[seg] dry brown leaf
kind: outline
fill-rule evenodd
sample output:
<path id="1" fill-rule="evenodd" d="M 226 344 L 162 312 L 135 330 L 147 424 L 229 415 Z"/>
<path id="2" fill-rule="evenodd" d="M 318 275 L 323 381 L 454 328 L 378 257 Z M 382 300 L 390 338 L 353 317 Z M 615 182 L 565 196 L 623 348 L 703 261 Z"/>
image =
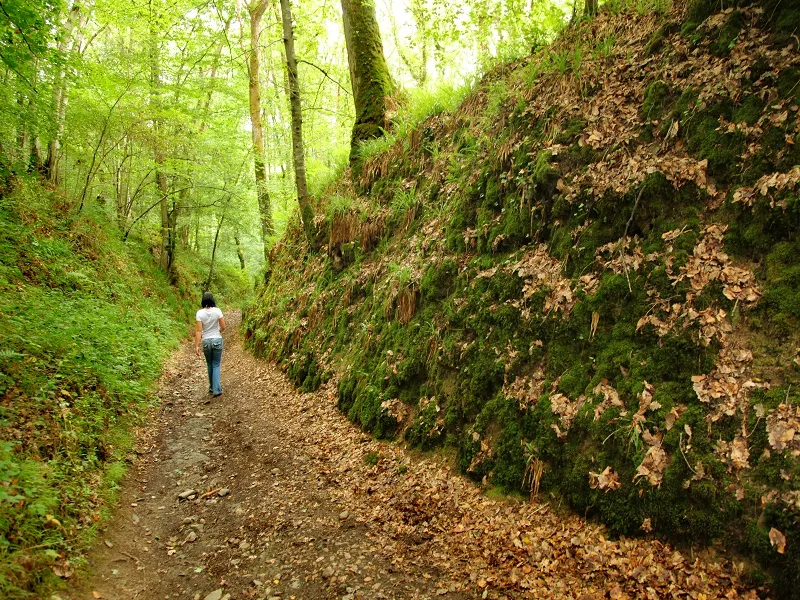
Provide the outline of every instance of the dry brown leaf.
<path id="1" fill-rule="evenodd" d="M 777 552 L 780 554 L 785 554 L 786 536 L 774 527 L 769 530 L 769 537 L 771 545 L 776 548 Z"/>
<path id="2" fill-rule="evenodd" d="M 589 472 L 590 488 L 603 490 L 606 492 L 617 489 L 623 485 L 619 481 L 617 473 L 613 472 L 611 466 L 607 466 L 601 473 Z"/>

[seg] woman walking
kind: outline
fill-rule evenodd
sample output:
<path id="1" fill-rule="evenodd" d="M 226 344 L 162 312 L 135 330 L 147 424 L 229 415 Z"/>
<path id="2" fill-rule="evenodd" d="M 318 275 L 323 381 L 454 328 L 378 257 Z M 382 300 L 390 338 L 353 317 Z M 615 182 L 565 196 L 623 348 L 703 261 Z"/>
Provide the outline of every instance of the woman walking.
<path id="1" fill-rule="evenodd" d="M 223 347 L 223 341 L 221 333 L 226 326 L 223 314 L 216 306 L 213 295 L 209 292 L 205 292 L 202 297 L 201 308 L 196 314 L 196 354 L 200 357 L 201 347 L 206 360 L 209 380 L 209 393 L 216 397 L 222 395 L 220 376 L 220 369 Z"/>

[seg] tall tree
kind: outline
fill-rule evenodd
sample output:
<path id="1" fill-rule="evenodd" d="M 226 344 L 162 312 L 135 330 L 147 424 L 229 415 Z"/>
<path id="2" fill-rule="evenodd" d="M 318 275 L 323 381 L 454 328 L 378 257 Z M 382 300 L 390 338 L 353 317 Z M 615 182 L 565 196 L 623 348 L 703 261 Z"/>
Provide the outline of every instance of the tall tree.
<path id="1" fill-rule="evenodd" d="M 262 18 L 269 4 L 269 0 L 256 0 L 247 6 L 250 22 L 250 42 L 248 50 L 249 103 L 254 159 L 254 169 L 257 197 L 260 214 L 265 259 L 268 259 L 268 239 L 274 232 L 271 201 L 267 187 L 267 176 L 264 149 L 264 137 L 261 111 L 259 43 Z"/>
<path id="2" fill-rule="evenodd" d="M 150 94 L 154 116 L 153 121 L 153 147 L 155 166 L 155 179 L 159 201 L 161 228 L 161 243 L 160 266 L 171 281 L 174 277 L 174 249 L 172 221 L 168 205 L 169 195 L 167 175 L 164 169 L 165 156 L 161 132 L 163 119 L 161 113 L 162 108 L 161 53 L 161 32 L 159 28 L 163 18 L 161 0 L 149 0 L 149 28 Z"/>
<path id="3" fill-rule="evenodd" d="M 314 237 L 313 214 L 307 190 L 305 159 L 302 131 L 302 111 L 300 89 L 298 77 L 297 62 L 294 45 L 294 38 L 291 9 L 289 0 L 280 0 L 281 6 L 284 45 L 285 47 L 288 78 L 288 87 L 292 124 L 292 137 L 293 157 L 296 185 L 303 227 L 310 243 Z"/>
<path id="4" fill-rule="evenodd" d="M 64 20 L 62 35 L 58 45 L 58 55 L 60 59 L 53 87 L 53 125 L 54 133 L 48 143 L 48 150 L 46 162 L 44 166 L 45 175 L 50 182 L 56 184 L 60 184 L 60 172 L 59 165 L 60 151 L 65 128 L 66 111 L 68 99 L 69 83 L 68 70 L 75 54 L 79 51 L 88 12 L 84 6 L 82 0 L 75 0 L 72 5 Z"/>
<path id="5" fill-rule="evenodd" d="M 356 117 L 351 136 L 350 161 L 352 165 L 358 164 L 358 150 L 360 142 L 381 136 L 387 125 L 387 98 L 392 90 L 392 82 L 384 55 L 382 42 L 373 0 L 342 0 L 343 23 L 356 113 Z"/>

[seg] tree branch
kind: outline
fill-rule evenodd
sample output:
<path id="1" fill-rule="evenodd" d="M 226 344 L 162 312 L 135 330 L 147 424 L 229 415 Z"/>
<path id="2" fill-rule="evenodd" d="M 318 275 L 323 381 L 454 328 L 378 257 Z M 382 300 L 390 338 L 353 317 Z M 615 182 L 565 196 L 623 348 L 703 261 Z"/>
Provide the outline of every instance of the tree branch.
<path id="1" fill-rule="evenodd" d="M 348 90 L 344 87 L 336 80 L 331 77 L 325 70 L 318 66 L 306 60 L 301 59 L 296 62 L 306 64 L 320 71 L 326 78 L 330 80 L 334 83 L 342 90 L 349 95 L 352 95 L 351 91 Z"/>

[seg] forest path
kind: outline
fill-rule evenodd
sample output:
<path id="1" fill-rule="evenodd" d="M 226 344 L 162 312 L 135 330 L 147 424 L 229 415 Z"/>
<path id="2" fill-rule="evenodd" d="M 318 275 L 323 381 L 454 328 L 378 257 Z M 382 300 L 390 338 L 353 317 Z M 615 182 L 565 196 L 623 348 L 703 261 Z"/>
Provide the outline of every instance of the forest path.
<path id="1" fill-rule="evenodd" d="M 657 541 L 607 539 L 602 528 L 574 516 L 558 516 L 545 504 L 486 498 L 474 484 L 451 472 L 443 459 L 416 456 L 393 444 L 374 441 L 351 424 L 336 408 L 336 393 L 332 383 L 313 394 L 298 393 L 276 367 L 244 352 L 238 327 L 240 315 L 229 312 L 222 371 L 223 397 L 209 399 L 204 363 L 188 342 L 169 363 L 159 391 L 163 402 L 152 428 L 137 442 L 138 459 L 125 478 L 117 511 L 88 556 L 90 577 L 73 585 L 67 594 L 69 598 L 222 600 L 255 599 L 490 598 L 630 598 L 747 596 L 726 568 L 684 555 Z M 194 489 L 185 500 L 178 495 Z"/>

